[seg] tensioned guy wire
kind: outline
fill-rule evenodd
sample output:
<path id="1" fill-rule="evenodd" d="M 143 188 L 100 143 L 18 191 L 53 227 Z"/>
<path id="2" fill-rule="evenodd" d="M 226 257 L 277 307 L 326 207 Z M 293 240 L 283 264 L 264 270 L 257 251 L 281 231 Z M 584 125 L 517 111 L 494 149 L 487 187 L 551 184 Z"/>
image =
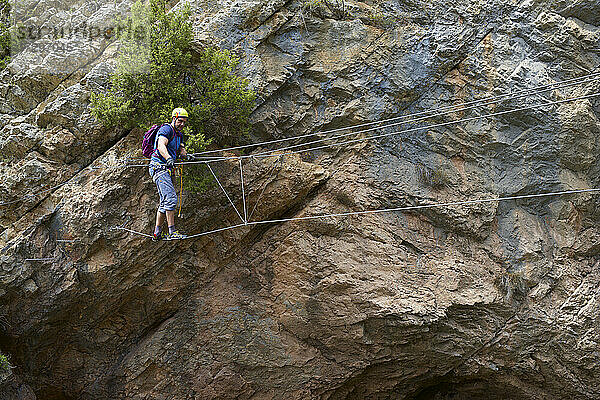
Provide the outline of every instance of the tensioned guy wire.
<path id="1" fill-rule="evenodd" d="M 241 180 L 242 198 L 243 205 L 244 217 L 243 221 L 247 224 L 248 219 L 247 216 L 247 211 L 245 195 L 244 181 L 243 172 L 242 160 L 240 157 L 239 161 L 240 175 Z"/>
<path id="2" fill-rule="evenodd" d="M 461 119 L 449 122 L 408 129 L 387 134 L 371 136 L 364 138 L 364 140 L 369 140 L 382 137 L 417 131 L 424 129 L 429 129 L 446 125 L 443 124 L 452 124 L 462 122 L 466 122 L 477 119 L 502 115 L 525 110 L 534 109 L 547 106 L 560 104 L 566 102 L 584 99 L 597 96 L 600 92 L 593 95 L 584 96 L 536 105 L 529 106 L 501 112 L 466 118 Z M 292 145 L 275 150 L 277 151 L 285 151 L 310 145 L 322 142 L 326 140 L 333 140 L 360 133 L 365 133 L 383 129 L 381 128 L 372 128 L 362 131 L 336 136 L 330 138 L 318 140 L 301 144 Z M 258 157 L 272 153 L 274 151 L 266 151 L 245 157 Z M 353 143 L 355 141 L 347 141 L 349 142 L 333 143 L 331 146 Z M 422 119 L 428 119 L 443 115 L 445 114 L 437 114 Z M 403 124 L 403 123 L 394 124 L 384 127 L 387 128 Z M 322 146 L 310 149 L 313 150 L 323 148 Z"/>
<path id="3" fill-rule="evenodd" d="M 368 137 L 295 151 L 289 151 L 290 150 L 326 140 L 333 140 L 337 137 L 325 138 L 317 141 L 285 147 L 281 149 L 265 151 L 257 154 L 241 156 L 221 157 L 216 157 L 210 160 L 194 161 L 177 163 L 178 165 L 197 164 L 207 164 L 213 162 L 244 158 L 278 157 L 282 155 L 298 153 L 317 150 L 347 144 L 389 136 L 450 125 L 474 120 L 478 119 L 502 115 L 515 112 L 568 102 L 597 96 L 599 94 L 591 94 L 593 95 L 584 96 L 553 102 L 511 110 L 463 119 L 437 124 L 423 126 L 386 134 L 370 136 Z M 581 77 L 539 87 L 548 90 L 554 90 L 559 88 L 571 86 L 596 80 L 600 73 L 596 73 Z M 523 94 L 516 96 L 512 96 L 516 93 L 530 92 L 536 89 L 529 89 L 509 94 L 470 102 L 455 106 L 449 106 L 441 109 L 453 109 L 449 112 L 460 112 L 469 108 L 455 109 L 454 108 L 470 104 L 480 103 L 500 98 L 504 100 L 529 96 Z M 78 176 L 80 172 L 85 171 L 85 167 L 67 181 L 53 187 L 30 193 L 17 199 L 11 201 L 0 203 L 0 206 L 10 205 L 31 197 L 50 191 L 57 189 L 67 184 Z M 342 128 L 326 132 L 332 132 L 380 123 L 384 122 L 421 114 L 432 111 L 424 111 L 424 112 L 402 116 L 386 120 L 359 125 L 352 127 Z M 337 138 L 354 135 L 368 131 L 383 129 L 390 126 L 382 126 L 367 130 L 354 132 L 344 135 L 339 135 Z M 147 163 L 138 165 L 132 165 L 118 166 L 114 168 L 131 167 L 147 167 Z M 445 115 L 446 113 L 428 115 L 425 119 L 429 119 L 438 116 Z M 287 153 L 273 154 L 273 152 L 288 151 Z M 261 143 L 257 143 L 252 145 L 257 147 Z M 412 121 L 405 121 L 402 123 L 407 123 Z M 296 137 L 291 139 L 296 139 L 301 137 Z M 303 135 L 306 137 L 311 135 Z"/>
<path id="4" fill-rule="evenodd" d="M 578 100 L 581 100 L 600 96 L 600 92 L 582 96 L 556 101 L 499 112 L 466 118 L 463 118 L 458 120 L 412 128 L 404 130 L 362 138 L 299 150 L 292 150 L 301 147 L 308 145 L 306 144 L 299 144 L 276 150 L 277 152 L 286 151 L 283 153 L 274 153 L 274 151 L 269 151 L 261 152 L 257 154 L 226 157 L 222 157 L 217 161 L 234 160 L 238 160 L 244 158 L 280 157 L 282 155 L 291 154 L 295 154 L 349 144 L 391 136 L 393 136 L 423 130 L 453 125 L 466 122 L 508 114 L 516 112 L 540 108 L 552 105 L 556 105 Z M 23 200 L 61 187 L 66 185 L 78 176 L 80 172 L 84 171 L 87 167 L 80 171 L 68 180 L 54 187 L 31 193 L 20 198 L 9 202 L 0 203 L 0 206 L 3 206 L 16 203 Z M 177 165 L 202 164 L 208 164 L 216 161 L 196 161 L 177 163 Z M 147 163 L 143 165 L 127 165 L 124 167 L 147 167 Z M 237 212 L 242 220 L 244 218 Z"/>
<path id="5" fill-rule="evenodd" d="M 224 157 L 219 161 L 232 160 L 236 160 L 242 158 L 253 158 L 276 157 L 289 154 L 295 154 L 349 144 L 376 139 L 384 137 L 394 136 L 417 131 L 443 127 L 476 120 L 504 115 L 517 112 L 536 109 L 553 105 L 557 105 L 573 101 L 587 99 L 600 96 L 600 92 L 592 94 L 530 106 L 523 107 L 504 111 L 450 121 L 436 124 L 428 125 L 382 134 L 376 135 L 335 143 L 299 150 L 291 150 L 308 145 L 304 144 L 294 145 L 272 151 L 265 151 L 250 155 Z M 205 163 L 203 164 L 211 163 L 206 161 L 193 161 L 189 162 L 178 163 L 182 165 Z"/>
<path id="6" fill-rule="evenodd" d="M 594 73 L 580 77 L 512 92 L 505 94 L 471 101 L 459 104 L 441 107 L 437 109 L 435 114 L 430 115 L 434 110 L 427 110 L 386 119 L 340 128 L 285 138 L 239 146 L 213 150 L 209 150 L 191 154 L 195 157 L 206 157 L 207 159 L 198 161 L 221 161 L 222 159 L 218 157 L 202 156 L 205 154 L 243 149 L 251 147 L 256 147 L 315 136 L 333 133 L 396 121 L 400 122 L 358 131 L 350 132 L 346 134 L 327 138 L 323 138 L 298 145 L 307 145 L 352 135 L 374 131 L 409 123 L 416 122 L 455 112 L 460 112 L 492 104 L 506 100 L 513 100 L 540 94 L 554 90 L 566 88 L 595 81 L 600 78 L 600 73 Z M 414 119 L 408 119 L 406 118 L 419 117 Z M 137 160 L 132 158 L 131 161 Z M 282 149 L 272 150 L 277 151 Z"/>
<path id="7" fill-rule="evenodd" d="M 417 131 L 448 126 L 480 119 L 504 115 L 517 112 L 536 109 L 553 105 L 563 104 L 568 102 L 596 97 L 600 95 L 600 92 L 588 95 L 556 101 L 509 110 L 472 117 L 459 119 L 454 121 L 422 126 L 394 132 L 361 138 L 318 146 L 300 150 L 291 150 L 318 142 L 335 139 L 334 137 L 313 142 L 294 145 L 274 150 L 270 150 L 249 155 L 233 156 L 229 156 L 209 161 L 191 161 L 176 163 L 176 165 L 204 164 L 208 164 L 219 161 L 236 160 L 247 158 L 255 158 L 276 157 L 318 150 L 327 148 L 376 139 L 379 138 L 398 135 Z M 125 167 L 146 167 L 147 165 L 128 165 Z M 340 135 L 338 138 L 361 133 L 359 132 L 354 132 L 348 135 Z M 385 128 L 384 126 L 379 128 L 369 130 L 376 130 Z"/>
<path id="8" fill-rule="evenodd" d="M 250 222 L 246 221 L 242 224 L 235 225 L 193 235 L 188 236 L 184 239 L 189 239 L 236 228 L 243 226 L 285 222 L 307 220 L 324 218 L 345 217 L 343 216 L 370 214 L 389 212 L 407 211 L 439 207 L 445 207 L 502 201 L 544 197 L 580 193 L 595 193 L 600 191 L 600 189 L 577 189 L 557 192 L 500 197 L 488 199 L 469 200 L 454 202 L 437 203 L 417 206 L 409 206 L 383 209 L 348 212 L 331 214 L 326 214 L 298 217 Z M 599 96 L 599 93 L 589 95 L 538 105 L 532 108 L 538 108 L 553 104 L 559 104 L 571 101 Z M 518 110 L 509 110 L 488 115 L 486 117 L 506 114 L 510 112 L 514 112 Z M 464 119 L 462 120 L 472 120 L 481 118 L 481 116 Z M 377 137 L 388 136 L 392 134 L 386 134 L 384 135 L 377 135 Z M 369 138 L 357 139 L 351 142 L 373 138 Z M 442 127 L 450 123 L 437 124 Z M 531 109 L 532 107 L 525 107 L 524 109 Z"/>
<path id="9" fill-rule="evenodd" d="M 466 110 L 471 108 L 459 109 L 462 107 L 467 107 L 473 105 L 481 106 L 505 100 L 521 98 L 526 97 L 532 94 L 536 94 L 573 86 L 594 81 L 600 78 L 600 73 L 595 73 L 584 76 L 553 83 L 500 95 L 471 101 L 459 104 L 442 107 L 437 109 L 437 111 L 445 111 L 444 114 L 452 112 L 458 112 Z M 194 156 L 224 151 L 229 151 L 261 146 L 305 138 L 313 136 L 322 135 L 353 129 L 391 122 L 412 117 L 418 117 L 433 112 L 431 109 L 419 112 L 403 115 L 396 117 L 340 128 L 291 137 L 239 146 L 193 153 Z M 422 119 L 428 119 L 434 116 L 428 116 Z M 415 122 L 409 120 L 401 123 Z M 353 132 L 353 134 L 364 132 L 365 131 Z M 398 124 L 392 124 L 391 126 L 395 126 Z M 384 127 L 379 127 L 376 129 L 381 129 Z M 328 140 L 326 138 L 321 140 Z"/>
<path id="10" fill-rule="evenodd" d="M 600 189 L 578 189 L 574 190 L 526 195 L 510 196 L 486 199 L 470 200 L 454 202 L 436 203 L 417 206 L 408 206 L 384 209 L 368 210 L 340 213 L 319 215 L 281 219 L 265 221 L 258 221 L 247 224 L 254 225 L 270 223 L 279 223 L 295 221 L 308 220 L 322 218 L 341 217 L 355 215 L 374 214 L 388 212 L 409 211 L 421 209 L 467 205 L 512 200 L 553 196 L 581 193 L 600 192 Z"/>
<path id="11" fill-rule="evenodd" d="M 338 213 L 313 215 L 306 216 L 249 222 L 230 226 L 188 236 L 186 238 L 177 240 L 185 240 L 225 231 L 245 226 L 265 224 L 270 224 L 328 218 L 336 218 L 357 215 L 375 214 L 380 213 L 393 212 L 410 211 L 440 207 L 446 207 L 477 204 L 504 201 L 534 198 L 557 196 L 572 194 L 587 193 L 595 193 L 600 192 L 600 189 L 575 189 L 555 192 L 508 196 L 484 199 L 470 200 L 451 202 L 436 203 L 421 205 L 358 211 Z M 120 227 L 114 228 L 143 236 L 150 237 L 150 235 Z"/>
<path id="12" fill-rule="evenodd" d="M 596 73 L 581 77 L 528 89 L 509 93 L 504 95 L 476 100 L 456 105 L 448 106 L 437 109 L 435 114 L 433 110 L 428 110 L 416 113 L 396 117 L 386 120 L 376 121 L 358 125 L 310 134 L 275 140 L 276 141 L 264 142 L 218 150 L 212 150 L 208 152 L 224 151 L 249 147 L 259 146 L 270 143 L 280 142 L 313 136 L 326 133 L 336 132 L 407 118 L 413 116 L 425 115 L 418 118 L 405 120 L 401 122 L 379 126 L 335 136 L 316 140 L 276 149 L 264 151 L 258 154 L 260 155 L 292 148 L 304 147 L 313 144 L 345 137 L 389 128 L 404 124 L 422 121 L 452 113 L 465 111 L 507 100 L 513 100 L 527 97 L 554 90 L 575 86 L 581 84 L 595 81 L 600 78 L 600 73 Z M 192 161 L 177 163 L 181 165 L 190 164 L 203 164 L 234 159 L 238 159 L 238 156 L 211 157 L 204 160 Z M 132 164 L 127 167 L 139 167 L 146 166 L 146 164 Z M 242 157 L 249 158 L 254 158 L 257 154 Z M 195 157 L 206 152 L 192 154 Z"/>
<path id="13" fill-rule="evenodd" d="M 461 119 L 456 121 L 452 121 L 419 127 L 383 134 L 375 135 L 327 145 L 300 150 L 293 151 L 290 153 L 301 153 L 311 151 L 360 142 L 391 136 L 396 136 L 402 134 L 428 129 L 443 127 L 453 125 L 464 122 L 468 122 L 476 120 L 504 115 L 522 111 L 537 109 L 552 105 L 556 105 L 578 100 L 582 100 L 600 96 L 600 92 L 598 92 L 593 94 L 557 101 L 509 110 L 505 110 L 505 111 Z M 272 156 L 268 151 L 251 156 L 257 158 L 264 157 L 268 157 Z M 300 147 L 298 146 L 289 146 L 288 148 L 280 149 L 280 151 Z"/>
<path id="14" fill-rule="evenodd" d="M 114 230 L 121 230 L 135 234 L 143 236 L 150 238 L 154 238 L 152 237 L 154 236 L 140 232 L 135 231 L 127 228 L 121 227 L 114 227 Z"/>
<path id="15" fill-rule="evenodd" d="M 215 179 L 227 198 L 239 217 L 243 221 L 241 222 L 245 222 L 245 220 L 241 215 L 234 203 L 231 199 L 224 187 L 221 184 L 215 173 L 209 164 L 207 164 L 207 166 Z"/>

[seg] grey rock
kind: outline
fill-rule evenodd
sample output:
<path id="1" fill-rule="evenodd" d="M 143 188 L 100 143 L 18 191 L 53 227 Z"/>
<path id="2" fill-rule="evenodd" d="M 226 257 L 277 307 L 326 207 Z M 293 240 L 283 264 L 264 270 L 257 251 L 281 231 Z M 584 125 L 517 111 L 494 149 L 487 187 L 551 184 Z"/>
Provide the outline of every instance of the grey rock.
<path id="1" fill-rule="evenodd" d="M 191 234 L 219 230 L 187 241 L 155 243 L 115 227 L 149 233 L 154 223 L 156 192 L 145 168 L 121 168 L 127 157 L 138 157 L 141 132 L 101 127 L 90 114 L 89 92 L 107 87 L 118 49 L 108 38 L 40 38 L 30 43 L 1 75 L 0 186 L 5 205 L 0 205 L 0 322 L 3 350 L 9 352 L 20 374 L 0 390 L 1 398 L 136 399 L 140 398 L 441 399 L 599 399 L 598 267 L 600 202 L 596 193 L 497 201 L 504 197 L 599 187 L 600 164 L 597 160 L 600 104 L 596 98 L 537 108 L 526 107 L 600 92 L 598 81 L 432 117 L 445 107 L 583 76 L 599 65 L 597 1 L 453 2 L 396 2 L 232 0 L 192 2 L 196 48 L 212 44 L 240 55 L 238 71 L 258 93 L 252 141 L 271 140 L 336 129 L 318 151 L 244 160 L 244 195 L 251 224 L 245 226 L 218 185 L 197 196 L 184 193 L 182 228 Z M 18 15 L 32 24 L 109 27 L 117 10 L 126 10 L 130 2 L 24 1 Z M 214 171 L 240 213 L 243 209 L 239 163 L 232 160 L 214 164 Z M 430 117 L 345 135 L 339 128 L 416 113 Z M 483 199 L 487 202 L 388 212 L 354 214 L 365 211 L 458 202 Z M 58 43 L 73 45 L 67 52 L 51 47 Z M 384 134 L 375 140 L 354 140 Z"/>

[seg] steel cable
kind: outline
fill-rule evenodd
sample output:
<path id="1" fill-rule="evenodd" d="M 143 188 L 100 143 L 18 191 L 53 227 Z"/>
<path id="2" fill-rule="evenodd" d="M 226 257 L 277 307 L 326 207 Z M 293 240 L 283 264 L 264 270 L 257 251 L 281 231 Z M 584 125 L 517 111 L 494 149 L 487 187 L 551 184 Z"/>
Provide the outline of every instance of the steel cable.
<path id="1" fill-rule="evenodd" d="M 239 146 L 193 153 L 194 156 L 224 151 L 230 151 L 260 146 L 305 138 L 313 136 L 329 134 L 343 131 L 396 121 L 411 117 L 420 117 L 416 121 L 427 119 L 453 112 L 458 112 L 467 110 L 474 106 L 478 107 L 495 103 L 506 100 L 512 100 L 550 91 L 578 85 L 584 83 L 592 82 L 600 78 L 600 73 L 595 73 L 584 76 L 550 84 L 543 85 L 536 87 L 508 93 L 503 95 L 485 98 L 455 105 L 442 107 L 436 110 L 444 112 L 431 115 L 426 115 L 434 111 L 427 110 L 382 120 L 374 121 L 357 125 L 291 137 Z M 372 130 L 395 126 L 404 123 L 416 122 L 413 120 L 407 120 L 399 123 L 349 133 L 348 135 L 368 132 Z M 334 138 L 324 138 L 314 142 L 332 139 Z"/>
<path id="2" fill-rule="evenodd" d="M 201 162 L 207 162 L 222 161 L 224 157 L 216 157 L 202 156 L 206 154 L 243 149 L 305 138 L 319 135 L 323 135 L 353 129 L 401 120 L 411 117 L 420 117 L 415 119 L 409 119 L 401 122 L 353 132 L 328 138 L 324 138 L 309 142 L 296 145 L 299 146 L 306 145 L 371 131 L 397 126 L 402 124 L 416 122 L 448 114 L 454 112 L 460 112 L 491 104 L 497 103 L 502 101 L 523 98 L 554 90 L 572 87 L 581 84 L 595 81 L 600 78 L 600 73 L 595 73 L 562 81 L 491 97 L 471 101 L 455 105 L 445 106 L 437 109 L 435 114 L 426 115 L 435 112 L 432 110 L 427 110 L 382 120 L 368 122 L 362 124 L 302 135 L 245 145 L 205 151 L 191 154 L 196 157 L 206 157 L 206 160 L 198 160 Z M 147 160 L 140 158 L 130 158 L 129 161 L 142 160 Z M 282 148 L 271 150 L 279 152 Z"/>
<path id="3" fill-rule="evenodd" d="M 484 199 L 437 203 L 413 206 L 408 206 L 380 209 L 358 211 L 339 213 L 324 214 L 259 221 L 249 222 L 230 226 L 188 236 L 183 239 L 176 240 L 185 240 L 234 229 L 245 226 L 266 224 L 270 224 L 328 218 L 334 218 L 358 215 L 374 214 L 390 212 L 412 211 L 440 207 L 447 207 L 504 201 L 556 196 L 585 193 L 595 193 L 600 192 L 600 189 L 574 189 L 564 191 L 500 197 Z M 116 227 L 115 230 L 121 230 L 147 237 L 151 237 L 151 235 L 121 227 Z"/>
<path id="4" fill-rule="evenodd" d="M 553 105 L 563 104 L 568 102 L 587 99 L 600 96 L 600 92 L 592 94 L 556 101 L 513 109 L 500 112 L 459 119 L 458 120 L 412 128 L 404 130 L 361 138 L 299 150 L 291 150 L 308 144 L 299 144 L 276 150 L 261 152 L 256 154 L 248 155 L 225 157 L 215 161 L 195 161 L 178 163 L 183 165 L 194 164 L 202 164 L 219 161 L 234 160 L 242 158 L 253 158 L 276 157 L 283 155 L 287 155 L 296 154 L 349 144 L 408 133 L 423 130 L 436 128 L 458 124 L 463 122 L 467 122 L 485 118 L 489 118 L 527 110 L 532 110 Z"/>
<path id="5" fill-rule="evenodd" d="M 178 165 L 203 164 L 234 159 L 276 157 L 288 154 L 295 154 L 348 144 L 427 129 L 442 127 L 483 118 L 487 118 L 522 111 L 599 96 L 600 92 L 594 94 L 537 105 L 529 106 L 500 112 L 467 118 L 431 125 L 422 126 L 380 135 L 375 135 L 364 138 L 355 139 L 301 150 L 288 151 L 301 147 L 322 142 L 326 140 L 333 140 L 353 135 L 384 129 L 411 122 L 416 122 L 410 120 L 397 123 L 322 139 L 306 143 L 289 146 L 283 148 L 261 152 L 257 154 L 226 157 L 216 157 L 209 160 L 176 163 Z M 449 106 L 445 108 L 451 111 L 429 115 L 416 120 L 429 119 L 447 114 L 451 112 L 459 112 L 474 108 L 473 105 L 483 102 L 485 104 L 478 104 L 477 107 L 495 103 L 502 97 L 501 101 L 522 98 L 532 95 L 531 91 L 541 92 L 536 88 L 515 92 L 516 93 L 529 92 L 514 97 L 514 93 L 496 97 L 472 101 L 461 105 L 471 104 L 472 106 L 461 109 L 453 109 L 459 106 Z M 597 80 L 600 73 L 596 73 L 581 77 L 543 86 L 545 88 L 542 92 L 572 86 Z M 69 183 L 85 170 L 84 168 L 67 181 L 53 187 L 30 193 L 15 200 L 0 203 L 0 207 L 17 203 L 25 199 L 33 197 L 43 193 L 55 190 Z M 340 128 L 336 130 L 324 131 L 328 133 L 390 121 L 426 113 L 426 112 L 411 114 L 386 120 L 378 121 L 346 128 Z M 147 164 L 130 164 L 122 166 L 108 167 L 85 167 L 92 169 L 121 168 L 126 167 L 147 167 Z M 312 135 L 304 135 L 290 139 L 296 139 Z M 262 145 L 260 142 L 252 146 Z M 324 132 L 312 134 L 323 134 Z M 285 153 L 274 153 L 283 151 Z"/>

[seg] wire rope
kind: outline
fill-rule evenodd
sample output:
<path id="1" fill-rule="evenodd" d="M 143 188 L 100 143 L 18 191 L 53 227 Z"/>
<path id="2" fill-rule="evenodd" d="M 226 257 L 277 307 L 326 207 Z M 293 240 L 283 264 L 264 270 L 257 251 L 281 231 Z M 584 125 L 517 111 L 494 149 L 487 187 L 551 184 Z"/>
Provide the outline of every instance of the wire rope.
<path id="1" fill-rule="evenodd" d="M 205 157 L 207 160 L 198 160 L 209 162 L 222 161 L 222 157 L 216 157 L 202 156 L 205 154 L 243 149 L 251 147 L 256 147 L 315 136 L 328 134 L 353 129 L 401 120 L 411 117 L 420 117 L 415 119 L 410 119 L 396 123 L 367 129 L 327 138 L 324 138 L 298 145 L 305 145 L 333 139 L 392 127 L 407 123 L 416 122 L 455 112 L 460 112 L 507 100 L 513 100 L 536 95 L 554 90 L 566 88 L 595 81 L 600 78 L 600 73 L 592 73 L 584 76 L 513 92 L 501 95 L 471 101 L 459 104 L 442 107 L 438 109 L 436 114 L 426 115 L 435 112 L 432 110 L 427 110 L 386 119 L 335 129 L 268 141 L 233 147 L 205 151 L 190 154 L 195 157 Z M 128 160 L 146 160 L 139 158 L 132 158 Z M 281 148 L 273 150 L 274 151 L 282 150 Z"/>
<path id="2" fill-rule="evenodd" d="M 207 165 L 212 162 L 223 161 L 233 159 L 273 157 L 278 157 L 288 154 L 294 154 L 349 144 L 428 129 L 437 128 L 484 118 L 488 118 L 516 112 L 539 108 L 599 96 L 600 92 L 588 95 L 572 98 L 509 110 L 451 121 L 442 123 L 412 128 L 384 134 L 370 136 L 306 149 L 290 151 L 291 150 L 328 140 L 333 140 L 370 131 L 384 129 L 397 125 L 397 124 L 372 128 L 366 130 L 353 132 L 335 137 L 321 139 L 316 141 L 284 147 L 279 149 L 261 152 L 257 154 L 228 157 L 217 157 L 207 160 L 176 163 L 179 165 L 196 164 L 202 163 Z M 542 86 L 546 91 L 571 86 L 596 80 L 600 73 L 597 73 L 552 84 Z M 40 194 L 55 190 L 68 184 L 87 168 L 98 169 L 95 167 L 85 167 L 68 180 L 58 185 L 37 192 L 33 192 L 14 200 L 0 203 L 0 207 L 17 203 L 25 199 L 34 197 Z M 520 98 L 530 96 L 522 94 L 517 96 L 511 94 L 465 103 L 461 105 L 480 103 L 484 101 L 501 98 L 505 100 Z M 328 133 L 395 120 L 408 116 L 402 116 L 394 118 L 335 130 L 320 132 L 321 134 Z M 117 166 L 113 168 L 128 167 L 147 167 L 147 163 L 142 165 L 133 165 Z M 439 113 L 422 118 L 428 119 L 447 114 Z M 533 88 L 514 93 L 533 92 Z M 466 110 L 466 108 L 453 110 L 448 112 L 458 112 Z M 425 112 L 407 115 L 412 116 L 425 113 Z M 458 106 L 447 106 L 449 110 Z M 252 146 L 260 146 L 260 142 Z M 301 137 L 308 137 L 308 134 Z M 300 137 L 286 139 L 296 139 Z M 411 121 L 403 121 L 407 123 Z"/>
<path id="3" fill-rule="evenodd" d="M 459 107 L 462 107 L 474 105 L 481 106 L 495 103 L 499 101 L 521 98 L 549 91 L 578 85 L 584 83 L 592 82 L 600 78 L 600 73 L 595 73 L 584 76 L 553 83 L 496 96 L 475 100 L 468 102 L 439 108 L 438 111 L 444 110 L 443 115 L 452 112 L 456 112 L 465 111 Z M 291 137 L 239 146 L 193 153 L 194 156 L 198 156 L 217 152 L 238 150 L 252 147 L 256 147 L 315 136 L 333 133 L 380 124 L 396 121 L 411 117 L 423 116 L 434 111 L 426 110 L 419 112 L 413 113 L 391 118 L 340 128 Z M 434 116 L 425 116 L 424 119 L 432 118 Z M 364 132 L 364 131 L 352 132 L 352 134 Z M 415 122 L 409 120 L 401 123 Z M 375 129 L 381 129 L 384 127 L 378 127 Z M 328 138 L 324 138 L 320 140 L 328 140 Z M 396 126 L 395 123 L 389 126 Z"/>
<path id="4" fill-rule="evenodd" d="M 177 163 L 177 165 L 202 164 L 208 164 L 212 162 L 229 160 L 233 159 L 275 157 L 279 157 L 283 155 L 295 154 L 349 144 L 386 137 L 393 136 L 428 129 L 438 128 L 475 120 L 499 116 L 521 111 L 535 109 L 548 106 L 561 104 L 573 101 L 587 99 L 599 96 L 600 92 L 592 94 L 535 105 L 488 114 L 455 120 L 431 125 L 427 125 L 394 132 L 360 138 L 306 149 L 289 151 L 309 144 L 300 144 L 286 147 L 286 148 L 269 151 L 261 152 L 257 154 L 227 157 L 223 157 L 217 160 L 211 161 L 194 161 Z M 17 203 L 25 199 L 30 198 L 49 191 L 55 190 L 63 186 L 68 184 L 78 176 L 82 172 L 91 167 L 86 167 L 77 173 L 67 181 L 53 187 L 30 193 L 17 199 L 11 201 L 0 203 L 0 206 L 4 206 Z M 142 165 L 133 165 L 117 166 L 113 168 L 130 167 L 147 167 L 147 163 Z M 284 152 L 275 154 L 276 150 L 277 152 L 286 151 Z M 113 167 L 104 167 L 108 169 Z M 358 132 L 352 133 L 357 134 Z"/>
<path id="5" fill-rule="evenodd" d="M 282 223 L 289 222 L 311 220 L 326 218 L 336 218 L 357 215 L 376 214 L 380 213 L 410 211 L 440 207 L 447 207 L 476 204 L 515 200 L 556 196 L 572 194 L 591 193 L 595 193 L 600 192 L 600 189 L 591 188 L 593 189 L 576 189 L 553 192 L 524 195 L 507 196 L 484 199 L 469 200 L 461 201 L 436 203 L 430 204 L 379 209 L 337 213 L 313 215 L 306 216 L 257 221 L 249 222 L 230 226 L 188 236 L 182 239 L 176 240 L 186 240 L 234 229 L 245 226 Z M 117 227 L 113 229 L 121 230 L 147 237 L 151 237 L 151 235 L 121 227 Z"/>
<path id="6" fill-rule="evenodd" d="M 568 102 L 587 99 L 600 96 L 600 92 L 591 94 L 535 105 L 529 106 L 488 114 L 460 119 L 431 125 L 427 125 L 383 134 L 376 135 L 335 143 L 298 150 L 291 150 L 308 144 L 301 144 L 290 146 L 272 151 L 261 152 L 256 154 L 239 156 L 223 157 L 220 161 L 244 158 L 253 158 L 276 157 L 283 155 L 288 155 L 295 154 L 349 144 L 408 133 L 423 130 L 443 127 L 485 118 L 489 118 L 527 110 L 531 110 L 549 106 L 563 104 Z M 183 162 L 179 164 L 189 164 L 208 163 L 204 161 L 190 162 Z M 283 152 L 284 153 L 276 153 L 274 152 Z"/>

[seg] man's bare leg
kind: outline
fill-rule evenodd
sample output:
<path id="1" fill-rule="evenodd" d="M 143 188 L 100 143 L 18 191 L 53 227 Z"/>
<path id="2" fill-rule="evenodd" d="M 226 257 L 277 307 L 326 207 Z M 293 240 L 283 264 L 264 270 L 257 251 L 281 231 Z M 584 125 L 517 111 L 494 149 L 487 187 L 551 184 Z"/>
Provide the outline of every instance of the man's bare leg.
<path id="1" fill-rule="evenodd" d="M 160 212 L 161 211 L 157 211 L 156 218 L 156 225 L 155 225 L 157 228 L 162 226 L 164 222 L 165 216 L 165 214 Z"/>
<path id="2" fill-rule="evenodd" d="M 166 214 L 166 216 L 168 227 L 173 227 L 175 224 L 175 212 L 174 210 L 168 211 L 167 209 Z"/>

